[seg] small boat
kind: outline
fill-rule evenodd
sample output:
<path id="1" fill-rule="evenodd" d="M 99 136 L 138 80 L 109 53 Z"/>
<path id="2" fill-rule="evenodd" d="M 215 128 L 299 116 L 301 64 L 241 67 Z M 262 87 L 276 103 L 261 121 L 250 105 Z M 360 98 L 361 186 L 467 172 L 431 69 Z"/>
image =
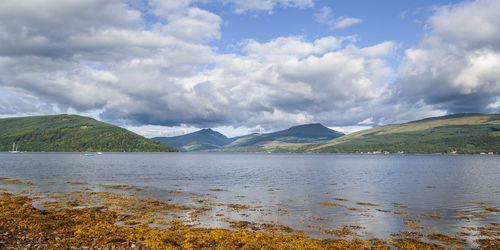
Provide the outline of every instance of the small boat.
<path id="1" fill-rule="evenodd" d="M 95 156 L 95 154 L 91 153 L 85 153 L 84 156 Z"/>
<path id="2" fill-rule="evenodd" d="M 103 152 L 98 152 L 95 154 L 101 155 L 102 153 Z"/>
<path id="3" fill-rule="evenodd" d="M 12 151 L 8 151 L 11 153 L 19 153 L 18 148 L 15 144 L 15 142 L 14 142 L 12 147 Z"/>

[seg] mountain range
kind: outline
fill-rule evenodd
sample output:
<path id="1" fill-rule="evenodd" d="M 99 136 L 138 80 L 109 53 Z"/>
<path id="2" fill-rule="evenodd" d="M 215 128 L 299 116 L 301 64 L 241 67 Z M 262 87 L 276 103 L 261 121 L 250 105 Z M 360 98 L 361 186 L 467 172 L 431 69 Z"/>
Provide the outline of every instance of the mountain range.
<path id="1" fill-rule="evenodd" d="M 276 152 L 287 151 L 291 149 L 314 143 L 324 142 L 344 135 L 344 134 L 330 129 L 320 124 L 306 124 L 292 127 L 288 129 L 276 132 L 264 134 L 255 133 L 244 136 L 229 138 L 218 132 L 211 129 L 204 129 L 184 135 L 172 137 L 158 137 L 152 138 L 152 140 L 161 142 L 167 145 L 170 145 L 182 151 L 227 151 L 250 152 Z"/>
<path id="2" fill-rule="evenodd" d="M 85 151 L 150 152 L 191 151 L 261 152 L 327 153 L 367 153 L 454 154 L 496 154 L 500 152 L 500 114 L 456 114 L 397 124 L 377 127 L 345 135 L 319 124 L 311 124 L 295 126 L 285 130 L 263 134 L 257 133 L 231 138 L 211 129 L 205 129 L 189 134 L 172 137 L 159 137 L 148 139 L 122 128 L 87 117 L 75 115 L 57 115 L 8 118 L 0 119 L 0 151 L 11 151 L 13 143 L 22 151 L 44 151 L 81 152 Z"/>
<path id="3" fill-rule="evenodd" d="M 171 137 L 158 137 L 153 139 L 173 146 L 182 151 L 215 151 L 238 152 L 279 152 L 312 153 L 393 153 L 431 154 L 433 153 L 446 154 L 456 153 L 463 154 L 495 153 L 500 152 L 500 115 L 496 114 L 487 115 L 486 114 L 457 114 L 431 118 L 400 124 L 388 125 L 365 130 L 346 135 L 328 128 L 320 124 L 311 124 L 292 127 L 288 129 L 272 133 L 262 134 L 252 134 L 235 138 L 230 138 L 210 129 L 206 129 L 186 135 Z"/>

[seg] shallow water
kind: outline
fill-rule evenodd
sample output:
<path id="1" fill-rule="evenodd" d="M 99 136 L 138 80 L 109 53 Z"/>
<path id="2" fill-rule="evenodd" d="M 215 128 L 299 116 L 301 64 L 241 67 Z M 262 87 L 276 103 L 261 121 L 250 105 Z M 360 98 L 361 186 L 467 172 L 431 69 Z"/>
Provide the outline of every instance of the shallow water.
<path id="1" fill-rule="evenodd" d="M 131 185 L 147 192 L 156 198 L 173 200 L 178 203 L 195 204 L 201 199 L 216 204 L 244 204 L 258 209 L 240 211 L 218 206 L 202 215 L 196 225 L 206 227 L 228 227 L 228 221 L 276 222 L 307 233 L 314 237 L 328 237 L 318 233 L 327 229 L 334 229 L 344 225 L 356 225 L 362 227 L 360 234 L 364 237 L 389 237 L 391 233 L 403 231 L 420 231 L 409 227 L 404 223 L 413 218 L 418 225 L 429 227 L 425 232 L 439 232 L 453 235 L 470 227 L 493 223 L 500 223 L 498 212 L 485 211 L 485 207 L 500 208 L 500 156 L 426 155 L 369 155 L 319 154 L 250 154 L 228 153 L 105 153 L 101 155 L 87 156 L 82 153 L 28 153 L 18 154 L 0 153 L 0 177 L 34 182 L 31 189 L 46 193 L 67 193 L 80 188 L 88 188 L 94 191 L 110 191 L 100 185 Z M 13 192 L 26 188 L 18 185 L 5 186 L 0 187 Z M 437 214 L 442 218 L 425 217 L 421 214 Z M 326 206 L 319 203 L 335 203 L 341 206 Z M 396 209 L 407 214 L 395 214 Z"/>

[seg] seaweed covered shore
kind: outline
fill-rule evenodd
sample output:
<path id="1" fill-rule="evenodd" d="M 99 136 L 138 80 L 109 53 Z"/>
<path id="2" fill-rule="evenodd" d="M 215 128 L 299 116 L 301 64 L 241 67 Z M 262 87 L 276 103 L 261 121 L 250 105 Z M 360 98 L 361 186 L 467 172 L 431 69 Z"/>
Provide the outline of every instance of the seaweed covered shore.
<path id="1" fill-rule="evenodd" d="M 113 191 L 96 192 L 85 188 L 76 190 L 66 194 L 43 194 L 34 192 L 30 187 L 33 183 L 3 178 L 0 184 L 26 186 L 24 190 L 14 194 L 5 189 L 0 194 L 0 249 L 113 249 L 168 249 L 172 248 L 251 249 L 358 249 L 366 248 L 379 249 L 401 248 L 406 249 L 441 249 L 469 247 L 463 237 L 476 234 L 474 244 L 484 249 L 500 249 L 500 223 L 489 223 L 473 228 L 468 228 L 456 235 L 448 235 L 440 233 L 423 233 L 419 231 L 418 219 L 407 220 L 410 231 L 392 233 L 390 238 L 379 239 L 375 238 L 367 239 L 358 235 L 359 226 L 347 225 L 341 228 L 325 230 L 321 233 L 330 236 L 320 239 L 311 237 L 304 233 L 278 223 L 262 223 L 258 221 L 227 221 L 231 228 L 207 228 L 191 223 L 214 207 L 222 205 L 199 200 L 200 205 L 180 204 L 167 200 L 135 195 L 121 191 L 135 189 L 130 186 L 108 186 L 102 187 Z M 222 204 L 231 210 L 243 213 L 257 208 L 242 204 Z M 499 213 L 498 209 L 478 203 L 486 213 Z M 439 215 L 427 214 L 420 216 L 439 220 Z M 318 205 L 331 207 L 342 206 L 335 203 L 324 203 Z M 372 208 L 378 204 L 365 203 Z M 76 186 L 84 183 L 72 183 Z M 337 201 L 346 200 L 338 197 Z"/>

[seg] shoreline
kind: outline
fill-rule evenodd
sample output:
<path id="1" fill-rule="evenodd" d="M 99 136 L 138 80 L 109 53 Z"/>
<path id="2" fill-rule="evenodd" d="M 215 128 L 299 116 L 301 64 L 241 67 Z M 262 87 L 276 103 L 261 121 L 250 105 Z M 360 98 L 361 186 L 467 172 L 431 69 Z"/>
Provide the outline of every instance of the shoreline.
<path id="1" fill-rule="evenodd" d="M 251 152 L 229 151 L 179 151 L 175 152 L 167 151 L 163 152 L 149 151 L 140 152 L 132 151 L 128 152 L 114 151 L 20 151 L 13 154 L 34 153 L 79 153 L 83 154 L 88 153 L 145 153 L 156 153 L 160 154 L 167 153 L 179 153 L 188 154 L 192 153 L 215 154 L 222 154 L 226 153 L 235 154 L 272 154 L 281 155 L 279 154 L 288 155 L 290 154 L 295 155 L 301 155 L 305 154 L 318 155 L 443 155 L 447 156 L 452 155 L 464 156 L 468 155 L 473 156 L 496 156 L 500 155 L 500 154 L 496 153 L 491 154 L 485 153 L 474 153 L 468 154 L 454 153 L 333 153 L 311 152 Z M 0 151 L 0 153 L 7 154 L 13 152 L 7 151 Z"/>
<path id="2" fill-rule="evenodd" d="M 500 223 L 487 223 L 456 235 L 448 235 L 440 232 L 422 233 L 418 218 L 409 219 L 405 224 L 412 230 L 392 233 L 390 238 L 365 238 L 359 234 L 360 226 L 348 225 L 339 228 L 322 230 L 323 239 L 313 237 L 277 222 L 273 223 L 254 221 L 227 221 L 231 228 L 209 228 L 195 225 L 196 220 L 214 206 L 226 206 L 232 211 L 240 213 L 259 208 L 243 204 L 221 204 L 205 201 L 198 204 L 176 203 L 168 199 L 156 199 L 154 192 L 144 196 L 136 194 L 143 191 L 134 186 L 120 185 L 100 185 L 104 191 L 96 192 L 85 188 L 86 183 L 76 182 L 68 183 L 75 187 L 80 187 L 69 193 L 37 193 L 30 188 L 37 184 L 6 178 L 0 178 L 0 186 L 15 185 L 26 188 L 16 193 L 7 193 L 7 189 L 0 189 L 0 248 L 47 248 L 66 249 L 74 247 L 83 249 L 88 248 L 105 249 L 109 247 L 125 249 L 202 248 L 266 248 L 289 249 L 322 249 L 369 248 L 382 249 L 400 248 L 439 249 L 465 247 L 479 247 L 486 249 L 499 249 Z M 477 231 L 477 239 L 470 246 L 464 238 Z M 171 193 L 194 196 L 197 201 L 202 201 L 199 194 L 172 191 Z M 485 210 L 497 214 L 500 210 L 478 203 Z M 321 203 L 320 206 L 333 207 L 340 205 L 335 203 Z M 359 202 L 360 205 L 376 208 L 377 204 Z M 433 219 L 439 219 L 439 215 L 428 214 L 423 216 Z M 213 189 L 212 192 L 225 191 Z"/>

